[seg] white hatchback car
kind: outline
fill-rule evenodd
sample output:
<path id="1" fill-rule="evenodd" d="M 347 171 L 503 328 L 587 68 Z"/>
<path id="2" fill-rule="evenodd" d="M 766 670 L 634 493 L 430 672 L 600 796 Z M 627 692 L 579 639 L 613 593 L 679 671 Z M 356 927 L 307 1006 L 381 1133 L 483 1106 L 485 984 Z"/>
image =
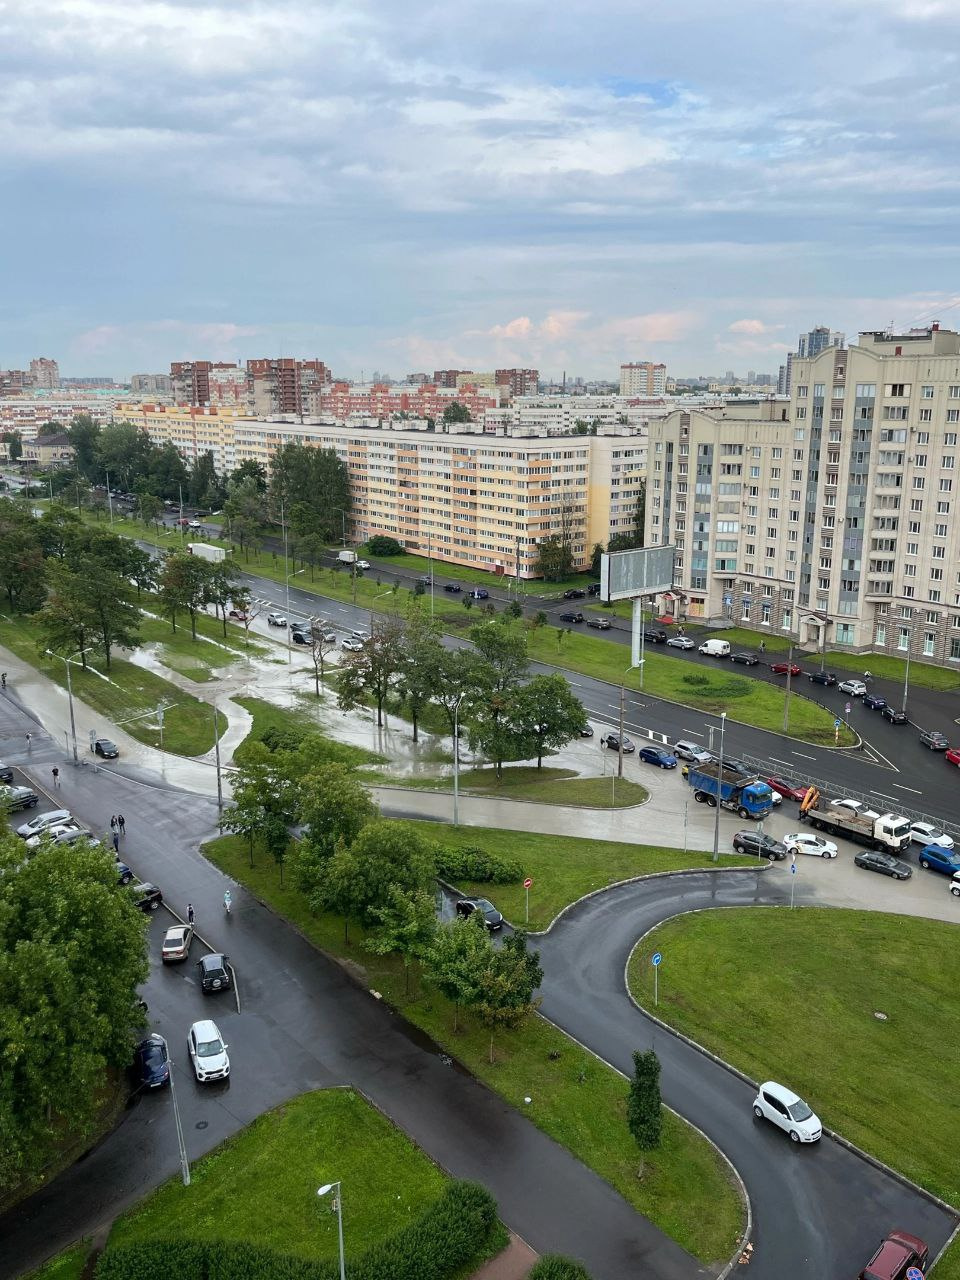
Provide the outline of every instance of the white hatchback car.
<path id="1" fill-rule="evenodd" d="M 188 1050 L 197 1081 L 202 1082 L 227 1078 L 231 1072 L 227 1051 L 228 1047 L 223 1041 L 216 1024 L 211 1020 L 201 1020 L 193 1024 L 188 1035 Z"/>
<path id="2" fill-rule="evenodd" d="M 781 838 L 789 853 L 799 853 L 826 858 L 836 858 L 838 854 L 838 846 L 831 841 L 825 840 L 820 836 L 806 832 L 799 832 L 786 835 Z"/>
<path id="3" fill-rule="evenodd" d="M 952 837 L 944 833 L 937 827 L 932 824 L 923 822 L 913 822 L 910 827 L 910 835 L 912 841 L 922 845 L 934 844 L 946 849 L 954 849 L 954 841 Z"/>
<path id="4" fill-rule="evenodd" d="M 822 1124 L 810 1107 L 797 1095 L 778 1083 L 769 1081 L 761 1084 L 753 1105 L 754 1114 L 759 1119 L 767 1119 L 788 1133 L 792 1141 L 799 1143 L 810 1143 L 818 1141 L 822 1135 Z"/>
<path id="5" fill-rule="evenodd" d="M 846 808 L 852 812 L 864 817 L 875 819 L 880 816 L 879 812 L 870 808 L 864 803 L 852 799 L 838 798 L 830 801 L 830 804 L 834 807 Z"/>

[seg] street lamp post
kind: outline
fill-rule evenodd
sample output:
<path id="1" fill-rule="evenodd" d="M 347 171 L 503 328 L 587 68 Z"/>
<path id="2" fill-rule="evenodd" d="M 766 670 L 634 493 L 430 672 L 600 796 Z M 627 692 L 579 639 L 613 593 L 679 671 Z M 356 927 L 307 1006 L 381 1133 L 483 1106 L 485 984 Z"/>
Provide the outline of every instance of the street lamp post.
<path id="1" fill-rule="evenodd" d="M 617 777 L 623 778 L 623 757 L 624 727 L 625 677 L 633 668 L 633 663 L 624 670 L 621 681 L 620 692 L 619 715 L 618 756 L 618 762 Z"/>
<path id="2" fill-rule="evenodd" d="M 341 514 L 342 522 L 342 544 L 345 549 L 346 545 L 346 513 L 345 509 L 339 508 L 332 509 L 337 513 Z"/>
<path id="3" fill-rule="evenodd" d="M 307 571 L 303 568 L 294 572 L 285 574 L 285 593 L 287 621 L 287 627 L 286 631 L 288 655 L 288 666 L 292 661 L 292 647 L 290 637 L 290 625 L 289 621 L 290 605 L 290 581 L 292 577 L 301 575 Z"/>
<path id="4" fill-rule="evenodd" d="M 908 629 L 908 636 L 906 654 L 906 660 L 902 704 L 901 712 L 906 713 L 909 687 L 909 679 L 911 652 L 913 633 L 913 627 L 911 623 Z"/>
<path id="5" fill-rule="evenodd" d="M 454 705 L 454 719 L 453 750 L 454 754 L 453 825 L 459 826 L 459 710 L 465 694 L 461 692 Z"/>
<path id="6" fill-rule="evenodd" d="M 80 650 L 70 658 L 55 653 L 48 649 L 47 656 L 58 658 L 65 663 L 70 721 L 74 765 L 79 764 L 78 755 L 73 697 L 72 696 L 72 683 L 70 669 L 70 664 L 86 650 Z"/>
<path id="7" fill-rule="evenodd" d="M 344 1248 L 343 1241 L 342 1211 L 341 1202 L 342 1197 L 340 1181 L 321 1186 L 317 1191 L 318 1197 L 323 1197 L 332 1191 L 336 1193 L 334 1201 L 337 1214 L 338 1224 L 339 1257 L 340 1271 L 340 1280 L 345 1280 Z"/>
<path id="8" fill-rule="evenodd" d="M 179 1109 L 176 1096 L 174 1080 L 174 1062 L 169 1060 L 168 1065 L 170 1088 L 181 1167 L 182 1181 L 184 1186 L 189 1186 L 191 1182 L 190 1169 Z"/>
<path id="9" fill-rule="evenodd" d="M 374 622 L 374 605 L 376 601 L 384 596 L 393 594 L 393 587 L 379 593 L 372 598 L 370 606 L 370 624 L 371 634 L 372 634 Z"/>
<path id="10" fill-rule="evenodd" d="M 719 825 L 722 793 L 723 773 L 724 744 L 725 722 L 727 713 L 723 711 L 720 716 L 720 739 L 718 773 L 718 784 L 716 802 L 713 848 L 713 862 L 719 862 Z"/>

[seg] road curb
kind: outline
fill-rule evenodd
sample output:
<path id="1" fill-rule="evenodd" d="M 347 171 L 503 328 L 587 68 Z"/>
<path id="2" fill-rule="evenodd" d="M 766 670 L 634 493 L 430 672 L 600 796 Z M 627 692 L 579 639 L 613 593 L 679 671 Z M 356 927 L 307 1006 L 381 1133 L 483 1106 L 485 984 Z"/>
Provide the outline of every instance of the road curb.
<path id="1" fill-rule="evenodd" d="M 571 805 L 560 802 L 536 801 L 507 796 L 496 796 L 460 789 L 459 796 L 464 797 L 518 804 L 538 804 L 548 809 L 561 807 L 600 813 L 610 813 L 640 809 L 651 801 L 650 791 L 641 783 L 633 784 L 642 787 L 647 793 L 646 799 L 629 805 L 604 806 L 596 806 L 581 804 Z M 419 794 L 445 796 L 452 799 L 452 791 L 446 791 L 433 788 L 409 788 L 390 783 L 378 784 L 372 782 L 368 785 L 403 794 Z M 560 781 L 574 781 L 578 779 L 565 779 Z"/>

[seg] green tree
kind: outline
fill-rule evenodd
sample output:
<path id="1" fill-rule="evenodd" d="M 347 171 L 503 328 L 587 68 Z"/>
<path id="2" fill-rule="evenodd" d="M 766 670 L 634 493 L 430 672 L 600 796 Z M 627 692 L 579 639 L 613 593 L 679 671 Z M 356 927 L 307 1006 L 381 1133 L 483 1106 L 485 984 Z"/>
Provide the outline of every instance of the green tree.
<path id="1" fill-rule="evenodd" d="M 92 475 L 85 472 L 89 480 L 99 480 L 109 473 L 111 485 L 129 491 L 138 479 L 149 472 L 151 459 L 156 449 L 146 431 L 127 421 L 120 421 L 102 427 L 97 440 L 96 453 L 97 468 Z"/>
<path id="2" fill-rule="evenodd" d="M 487 966 L 492 948 L 489 934 L 479 913 L 465 919 L 461 917 L 438 928 L 425 960 L 428 979 L 454 1006 L 454 1034 L 458 1031 L 460 1010 L 476 1002 L 481 985 L 481 976 Z"/>
<path id="3" fill-rule="evenodd" d="M 314 573 L 316 566 L 322 563 L 323 557 L 327 550 L 327 539 L 318 533 L 308 533 L 294 537 L 291 549 L 295 560 L 299 559 L 302 565 L 310 566 L 310 580 L 314 582 Z"/>
<path id="4" fill-rule="evenodd" d="M 145 526 L 158 523 L 160 515 L 163 511 L 163 503 L 156 495 L 149 493 L 140 493 L 137 502 L 140 519 Z"/>
<path id="5" fill-rule="evenodd" d="M 554 533 L 540 541 L 538 548 L 538 556 L 535 568 L 535 572 L 548 581 L 560 581 L 569 576 L 573 566 L 573 555 L 570 545 Z"/>
<path id="6" fill-rule="evenodd" d="M 660 1083 L 660 1064 L 656 1052 L 652 1050 L 642 1052 L 635 1050 L 633 1054 L 634 1072 L 630 1082 L 627 1104 L 629 1130 L 642 1151 L 660 1147 L 662 1132 L 662 1113 Z"/>
<path id="7" fill-rule="evenodd" d="M 518 600 L 515 599 L 510 601 L 505 610 L 507 617 L 515 620 L 523 617 L 523 610 L 522 606 Z"/>
<path id="8" fill-rule="evenodd" d="M 11 612 L 31 612 L 40 606 L 44 597 L 44 568 L 42 547 L 36 520 L 10 499 L 0 499 L 0 588 L 5 594 Z"/>
<path id="9" fill-rule="evenodd" d="M 7 454 L 11 462 L 19 461 L 23 456 L 22 433 L 17 430 L 8 430 L 3 432 L 0 438 L 7 446 Z"/>
<path id="10" fill-rule="evenodd" d="M 371 909 L 372 933 L 364 942 L 365 948 L 377 955 L 399 954 L 403 960 L 405 979 L 405 995 L 410 995 L 410 971 L 413 960 L 422 960 L 428 953 L 437 928 L 435 899 L 433 894 L 424 889 L 410 891 L 391 884 L 385 902 Z"/>
<path id="11" fill-rule="evenodd" d="M 73 845 L 67 858 L 60 847 L 42 846 L 25 862 L 22 842 L 8 831 L 0 835 L 0 1019 L 4 1062 L 0 1075 L 0 1184 L 8 1188 L 40 1174 L 68 1137 L 76 1141 L 91 1134 L 108 1074 L 122 1072 L 129 1065 L 134 1033 L 144 1023 L 135 988 L 148 977 L 145 919 L 129 894 L 119 888 L 113 855 L 96 846 Z"/>
<path id="12" fill-rule="evenodd" d="M 351 770 L 341 763 L 329 761 L 311 764 L 304 760 L 297 802 L 298 821 L 305 829 L 296 854 L 296 874 L 299 887 L 308 894 L 315 891 L 321 879 L 323 868 L 339 845 L 350 845 L 365 825 L 376 818 L 379 812 L 366 787 L 354 777 Z M 301 752 L 301 760 L 310 750 L 306 742 Z"/>
<path id="13" fill-rule="evenodd" d="M 176 614 L 186 612 L 190 618 L 192 637 L 196 640 L 196 614 L 205 607 L 211 596 L 211 563 L 186 552 L 173 552 L 165 558 L 159 575 L 158 582 L 161 611 L 171 620 L 172 628 L 176 632 Z"/>
<path id="14" fill-rule="evenodd" d="M 541 1003 L 533 994 L 542 982 L 543 972 L 539 962 L 539 953 L 528 953 L 525 934 L 521 931 L 506 937 L 500 950 L 492 948 L 486 965 L 481 972 L 479 985 L 471 1002 L 481 1021 L 490 1030 L 489 1051 L 489 1062 L 494 1063 L 494 1038 L 496 1030 L 517 1028 Z"/>
<path id="15" fill-rule="evenodd" d="M 247 480 L 253 480 L 261 495 L 267 491 L 267 475 L 266 470 L 262 464 L 253 459 L 244 459 L 230 475 L 227 486 L 237 485 Z"/>
<path id="16" fill-rule="evenodd" d="M 216 471 L 212 452 L 207 450 L 197 457 L 189 471 L 186 490 L 189 502 L 193 507 L 205 506 L 216 502 L 221 490 Z"/>
<path id="17" fill-rule="evenodd" d="M 110 671 L 113 648 L 120 647 L 130 650 L 139 646 L 141 615 L 134 601 L 132 588 L 126 578 L 108 568 L 102 561 L 92 557 L 79 559 L 74 567 L 84 589 L 93 620 L 90 643 L 104 655 L 106 670 Z"/>
<path id="18" fill-rule="evenodd" d="M 537 675 L 519 690 L 515 698 L 513 716 L 514 722 L 524 735 L 532 737 L 536 744 L 538 769 L 542 767 L 542 757 L 545 752 L 557 750 L 579 735 L 587 725 L 587 717 L 583 706 L 573 693 L 568 680 L 560 674 Z"/>
<path id="19" fill-rule="evenodd" d="M 152 491 L 165 498 L 175 501 L 179 500 L 180 492 L 186 489 L 189 479 L 185 464 L 178 450 L 171 441 L 161 446 L 152 446 L 146 460 L 146 481 Z"/>
<path id="20" fill-rule="evenodd" d="M 413 741 L 418 742 L 420 718 L 433 697 L 444 661 L 445 650 L 440 639 L 439 625 L 420 608 L 414 608 L 409 615 L 403 635 L 399 672 L 401 679 L 399 691 L 410 714 L 413 730 Z"/>
<path id="21" fill-rule="evenodd" d="M 73 569 L 57 560 L 47 563 L 48 598 L 36 616 L 41 639 L 40 648 L 68 657 L 79 652 L 82 667 L 86 670 L 88 649 L 92 646 L 95 622 L 85 583 Z"/>
<path id="22" fill-rule="evenodd" d="M 591 574 L 598 575 L 601 569 L 601 559 L 605 549 L 602 543 L 597 542 L 594 546 L 591 555 Z"/>
<path id="23" fill-rule="evenodd" d="M 263 742 L 245 743 L 242 759 L 238 760 L 233 780 L 233 802 L 224 819 L 224 828 L 246 836 L 249 842 L 251 864 L 257 837 L 264 837 L 263 844 L 276 859 L 280 826 L 286 834 L 298 816 L 298 787 L 294 776 L 293 753 L 280 751 L 272 753 Z"/>
<path id="24" fill-rule="evenodd" d="M 68 546 L 73 544 L 77 530 L 83 526 L 81 520 L 73 511 L 59 503 L 54 503 L 48 507 L 36 521 L 34 527 L 40 541 L 44 557 L 65 558 Z"/>
<path id="25" fill-rule="evenodd" d="M 279 518 L 282 503 L 285 518 L 294 535 L 319 534 L 328 542 L 339 537 L 341 526 L 341 511 L 350 509 L 349 477 L 346 465 L 333 448 L 320 448 L 289 442 L 276 449 L 272 459 L 269 492 L 274 518 Z"/>
<path id="26" fill-rule="evenodd" d="M 231 538 L 236 540 L 247 559 L 249 550 L 257 550 L 262 543 L 264 528 L 263 514 L 264 508 L 264 497 L 256 479 L 250 475 L 238 480 L 231 479 L 223 510 L 227 520 L 228 531 Z"/>
<path id="27" fill-rule="evenodd" d="M 468 409 L 458 401 L 453 401 L 445 407 L 443 413 L 443 421 L 448 424 L 453 424 L 466 423 L 472 421 L 470 413 Z"/>
<path id="28" fill-rule="evenodd" d="M 328 632 L 325 626 L 318 625 L 311 630 L 311 638 L 309 654 L 314 670 L 316 698 L 320 698 L 320 685 L 325 679 L 325 667 L 327 658 L 337 651 L 337 641 L 332 632 Z M 416 731 L 413 736 L 416 740 Z"/>
<path id="29" fill-rule="evenodd" d="M 432 692 L 432 700 L 442 711 L 447 721 L 451 738 L 454 734 L 455 726 L 461 731 L 468 722 L 469 712 L 477 690 L 474 674 L 478 659 L 476 654 L 467 649 L 447 649 L 441 645 L 441 651 L 435 654 L 435 676 Z"/>
<path id="30" fill-rule="evenodd" d="M 341 709 L 350 709 L 363 704 L 367 696 L 372 697 L 376 706 L 378 727 L 383 725 L 383 709 L 393 681 L 402 668 L 404 628 L 401 620 L 395 616 L 388 616 L 377 620 L 361 652 L 351 653 L 341 660 L 338 693 L 338 704 Z"/>
<path id="31" fill-rule="evenodd" d="M 471 676 L 475 693 L 467 712 L 471 746 L 481 751 L 495 766 L 497 779 L 502 780 L 502 764 L 509 759 L 522 759 L 532 753 L 534 742 L 514 717 L 514 703 L 517 692 L 529 666 L 525 635 L 498 622 L 487 622 L 471 628 L 470 637 L 477 652 L 477 659 L 472 665 Z"/>
<path id="32" fill-rule="evenodd" d="M 74 454 L 74 466 L 77 472 L 90 482 L 100 477 L 99 458 L 99 443 L 101 428 L 89 414 L 79 414 L 73 418 L 71 425 L 67 432 Z"/>
<path id="33" fill-rule="evenodd" d="M 349 921 L 353 919 L 369 927 L 377 924 L 377 910 L 389 904 L 393 888 L 412 893 L 427 889 L 436 873 L 432 847 L 403 822 L 379 819 L 366 824 L 349 846 L 341 845 L 325 864 L 319 886 L 313 897 L 314 909 L 333 911 L 344 916 L 346 938 Z"/>
<path id="34" fill-rule="evenodd" d="M 219 562 L 209 562 L 207 603 L 213 604 L 221 621 L 224 638 L 227 634 L 227 619 L 230 603 L 236 600 L 238 594 L 245 590 L 240 584 L 241 567 L 235 560 L 228 558 Z"/>

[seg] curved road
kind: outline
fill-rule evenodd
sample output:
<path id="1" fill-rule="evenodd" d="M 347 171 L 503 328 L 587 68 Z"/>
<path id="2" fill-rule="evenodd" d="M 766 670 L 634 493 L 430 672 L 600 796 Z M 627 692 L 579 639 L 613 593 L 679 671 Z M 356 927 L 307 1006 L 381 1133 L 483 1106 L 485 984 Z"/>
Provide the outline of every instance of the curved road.
<path id="1" fill-rule="evenodd" d="M 958 1218 L 827 1137 L 811 1147 L 797 1147 L 771 1125 L 753 1120 L 751 1106 L 755 1091 L 740 1078 L 658 1026 L 632 1004 L 625 989 L 624 968 L 636 940 L 648 929 L 681 911 L 782 902 L 790 890 L 762 872 L 708 873 L 652 879 L 616 888 L 578 904 L 537 941 L 545 974 L 542 1013 L 623 1072 L 632 1073 L 632 1050 L 654 1048 L 661 1059 L 663 1099 L 711 1137 L 736 1166 L 749 1191 L 754 1217 L 751 1280 L 840 1280 L 857 1274 L 883 1234 L 898 1225 L 927 1239 L 934 1257 L 956 1227 Z"/>

